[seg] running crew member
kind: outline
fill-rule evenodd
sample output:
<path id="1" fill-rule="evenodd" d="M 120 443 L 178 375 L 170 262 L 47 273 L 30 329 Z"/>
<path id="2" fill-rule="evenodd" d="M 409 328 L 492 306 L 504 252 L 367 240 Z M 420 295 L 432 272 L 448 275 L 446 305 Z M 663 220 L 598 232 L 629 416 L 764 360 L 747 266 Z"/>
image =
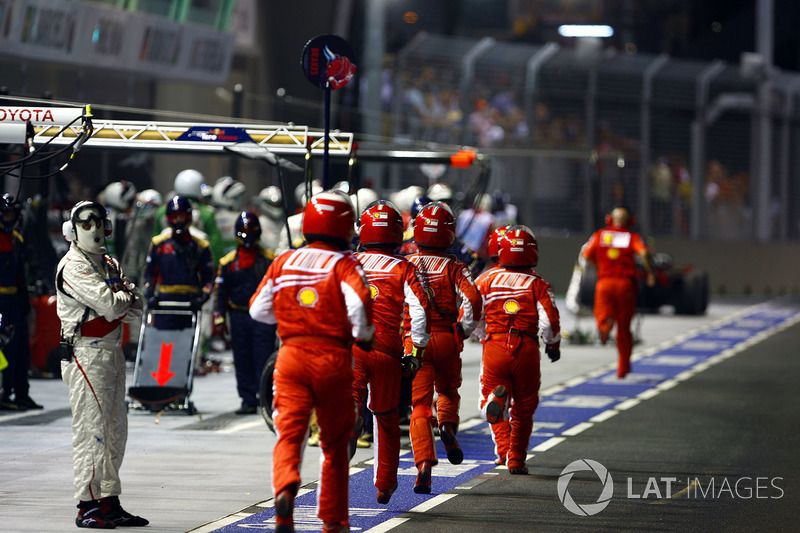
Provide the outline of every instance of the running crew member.
<path id="1" fill-rule="evenodd" d="M 586 260 L 597 267 L 597 280 L 595 288 L 594 314 L 596 319 L 601 343 L 605 344 L 615 323 L 617 327 L 616 341 L 618 353 L 618 363 L 617 378 L 624 378 L 631 370 L 630 361 L 633 349 L 633 335 L 631 329 L 631 324 L 635 311 L 639 285 L 635 254 L 640 257 L 646 272 L 646 283 L 649 288 L 656 285 L 650 255 L 640 235 L 632 232 L 633 218 L 626 207 L 615 207 L 606 218 L 606 227 L 594 233 L 582 249 L 581 253 Z"/>
<path id="2" fill-rule="evenodd" d="M 438 395 L 436 406 L 440 436 L 451 464 L 460 464 L 464 457 L 456 439 L 458 429 L 460 397 L 458 390 L 462 382 L 460 353 L 463 348 L 464 338 L 469 336 L 477 324 L 479 318 L 481 299 L 467 266 L 446 252 L 455 239 L 455 220 L 449 207 L 439 202 L 432 202 L 423 207 L 414 222 L 414 239 L 420 251 L 406 257 L 418 268 L 429 295 L 431 339 L 426 349 L 423 367 L 417 372 L 412 385 L 412 411 L 409 429 L 415 463 L 418 469 L 414 492 L 428 494 L 431 490 L 431 468 L 438 463 L 434 445 L 432 426 L 436 421 L 432 410 L 434 387 Z M 412 339 L 405 336 L 406 353 L 412 352 Z"/>
<path id="3" fill-rule="evenodd" d="M 510 226 L 499 240 L 499 267 L 491 270 L 479 278 L 478 285 L 483 301 L 483 317 L 480 328 L 485 330 L 483 337 L 484 346 L 481 370 L 481 414 L 492 426 L 495 437 L 499 464 L 507 463 L 510 474 L 528 474 L 525 463 L 528 445 L 533 426 L 533 416 L 539 400 L 540 372 L 539 335 L 545 344 L 547 356 L 554 362 L 560 358 L 560 327 L 559 316 L 551 286 L 532 269 L 538 262 L 538 245 L 532 231 L 524 226 Z M 500 425 L 507 418 L 510 422 L 505 426 Z"/>
<path id="4" fill-rule="evenodd" d="M 400 450 L 399 404 L 403 371 L 412 375 L 421 367 L 424 349 L 430 337 L 427 331 L 428 298 L 420 281 L 416 267 L 404 258 L 394 253 L 402 242 L 403 226 L 402 215 L 392 203 L 380 199 L 367 208 L 360 218 L 359 235 L 361 247 L 366 250 L 356 254 L 365 271 L 372 296 L 376 330 L 374 348 L 368 352 L 354 345 L 354 397 L 357 405 L 362 405 L 369 385 L 368 407 L 373 414 L 377 443 L 374 449 L 375 459 L 375 482 L 378 503 L 387 504 L 397 487 L 397 474 Z M 403 314 L 406 305 L 409 315 L 408 328 L 412 349 L 404 355 L 403 342 Z"/>
<path id="5" fill-rule="evenodd" d="M 281 254 L 272 263 L 251 300 L 250 315 L 257 321 L 276 325 L 282 344 L 278 354 L 274 375 L 273 419 L 278 437 L 273 454 L 273 490 L 276 508 L 276 531 L 293 531 L 293 502 L 301 482 L 299 468 L 312 410 L 317 412 L 323 458 L 319 488 L 318 513 L 326 531 L 339 531 L 348 529 L 349 446 L 360 407 L 353 400 L 353 359 L 350 346 L 354 342 L 366 352 L 372 348 L 374 331 L 372 305 L 369 287 L 361 265 L 349 249 L 354 233 L 355 217 L 352 205 L 344 193 L 329 190 L 313 197 L 305 207 L 302 228 L 307 245 Z"/>
<path id="6" fill-rule="evenodd" d="M 505 465 L 506 458 L 508 451 L 510 440 L 510 433 L 511 429 L 508 419 L 504 419 L 494 424 L 490 424 L 492 432 L 492 437 L 495 443 L 495 451 L 497 458 L 495 462 L 499 465 Z M 496 229 L 490 234 L 487 247 L 488 254 L 491 266 L 478 276 L 475 282 L 479 290 L 484 279 L 496 270 L 501 268 L 498 263 L 499 255 L 499 240 L 503 236 L 510 226 L 505 225 Z M 485 328 L 482 328 L 483 322 L 481 322 L 473 334 L 483 341 Z"/>

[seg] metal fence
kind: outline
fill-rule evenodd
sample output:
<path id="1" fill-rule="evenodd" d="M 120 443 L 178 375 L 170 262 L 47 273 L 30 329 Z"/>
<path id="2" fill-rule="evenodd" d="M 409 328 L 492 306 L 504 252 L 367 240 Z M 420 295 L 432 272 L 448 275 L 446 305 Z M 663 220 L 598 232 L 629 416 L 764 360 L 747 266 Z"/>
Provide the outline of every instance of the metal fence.
<path id="1" fill-rule="evenodd" d="M 542 46 L 420 34 L 399 53 L 393 74 L 391 130 L 395 139 L 476 146 L 492 156 L 492 180 L 488 190 L 504 190 L 518 206 L 521 221 L 542 231 L 585 232 L 597 226 L 611 206 L 624 204 L 634 208 L 641 231 L 649 235 L 698 239 L 775 241 L 800 238 L 800 184 L 796 178 L 800 169 L 797 101 L 800 75 L 765 70 L 762 76 L 746 74 L 739 66 L 716 61 L 709 63 L 653 55 L 606 51 L 591 45 L 566 49 L 552 42 Z M 458 178 L 447 174 L 441 178 L 459 188 Z M 759 99 L 760 89 L 770 97 Z"/>

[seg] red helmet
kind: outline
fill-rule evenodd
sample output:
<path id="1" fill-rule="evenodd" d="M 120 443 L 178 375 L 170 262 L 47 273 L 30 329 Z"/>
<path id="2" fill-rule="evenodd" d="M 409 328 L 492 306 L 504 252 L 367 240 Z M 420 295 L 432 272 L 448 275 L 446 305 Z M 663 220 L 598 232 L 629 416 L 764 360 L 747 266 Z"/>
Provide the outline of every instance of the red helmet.
<path id="1" fill-rule="evenodd" d="M 374 245 L 387 244 L 398 246 L 403 242 L 403 218 L 400 212 L 394 204 L 385 200 L 379 200 L 369 205 L 360 217 L 359 236 L 362 245 Z"/>
<path id="2" fill-rule="evenodd" d="M 327 241 L 345 247 L 349 246 L 354 234 L 355 216 L 353 207 L 347 195 L 340 191 L 331 190 L 320 193 L 312 197 L 305 207 L 303 214 L 302 231 L 305 238 L 308 242 L 317 241 Z"/>
<path id="3" fill-rule="evenodd" d="M 490 258 L 497 259 L 499 255 L 499 242 L 500 238 L 504 235 L 510 226 L 511 225 L 505 225 L 495 229 L 492 233 L 489 238 L 488 245 L 488 254 Z"/>
<path id="4" fill-rule="evenodd" d="M 535 236 L 532 230 L 526 226 L 522 225 L 511 225 L 499 240 L 499 262 L 501 266 L 508 267 L 535 267 L 538 263 L 538 244 Z"/>
<path id="5" fill-rule="evenodd" d="M 423 207 L 417 216 L 414 221 L 414 242 L 419 246 L 439 248 L 449 248 L 453 243 L 455 239 L 455 221 L 453 213 L 447 205 L 441 202 L 432 202 Z"/>

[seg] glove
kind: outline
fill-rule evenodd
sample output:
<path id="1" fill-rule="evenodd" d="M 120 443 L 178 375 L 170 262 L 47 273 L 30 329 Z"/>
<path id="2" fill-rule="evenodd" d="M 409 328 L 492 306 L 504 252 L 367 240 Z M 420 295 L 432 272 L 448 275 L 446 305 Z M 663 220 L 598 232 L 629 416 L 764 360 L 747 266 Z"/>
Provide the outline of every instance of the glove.
<path id="1" fill-rule="evenodd" d="M 197 311 L 201 309 L 203 305 L 207 302 L 209 298 L 209 294 L 204 292 L 192 296 L 190 308 L 194 311 Z"/>
<path id="2" fill-rule="evenodd" d="M 361 339 L 355 339 L 355 343 L 361 350 L 366 351 L 371 351 L 374 345 L 374 337 L 367 340 Z"/>
<path id="3" fill-rule="evenodd" d="M 154 296 L 151 296 L 147 298 L 147 305 L 150 310 L 157 309 L 159 308 L 159 302 L 158 298 Z"/>
<path id="4" fill-rule="evenodd" d="M 422 360 L 424 353 L 424 348 L 414 346 L 411 354 L 405 354 L 401 359 L 401 366 L 403 370 L 403 376 L 413 378 L 422 365 Z"/>
<path id="5" fill-rule="evenodd" d="M 551 361 L 551 362 L 555 362 L 559 360 L 561 356 L 560 351 L 560 341 L 552 344 L 546 345 L 545 352 L 548 357 Z"/>
<path id="6" fill-rule="evenodd" d="M 212 337 L 217 337 L 225 339 L 228 338 L 228 328 L 225 320 L 225 316 L 218 312 L 214 312 L 213 315 L 212 333 Z"/>

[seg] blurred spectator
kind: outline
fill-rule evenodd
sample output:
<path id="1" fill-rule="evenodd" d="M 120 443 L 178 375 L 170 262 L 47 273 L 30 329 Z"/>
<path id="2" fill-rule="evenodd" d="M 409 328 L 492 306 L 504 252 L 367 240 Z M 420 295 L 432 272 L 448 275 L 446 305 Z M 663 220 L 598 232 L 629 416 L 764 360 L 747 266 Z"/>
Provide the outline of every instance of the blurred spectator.
<path id="1" fill-rule="evenodd" d="M 672 192 L 672 172 L 665 157 L 660 157 L 651 168 L 649 173 L 650 183 L 651 211 L 653 226 L 652 224 L 653 232 L 659 235 L 664 235 L 669 233 L 671 228 L 672 202 L 673 195 Z"/>

